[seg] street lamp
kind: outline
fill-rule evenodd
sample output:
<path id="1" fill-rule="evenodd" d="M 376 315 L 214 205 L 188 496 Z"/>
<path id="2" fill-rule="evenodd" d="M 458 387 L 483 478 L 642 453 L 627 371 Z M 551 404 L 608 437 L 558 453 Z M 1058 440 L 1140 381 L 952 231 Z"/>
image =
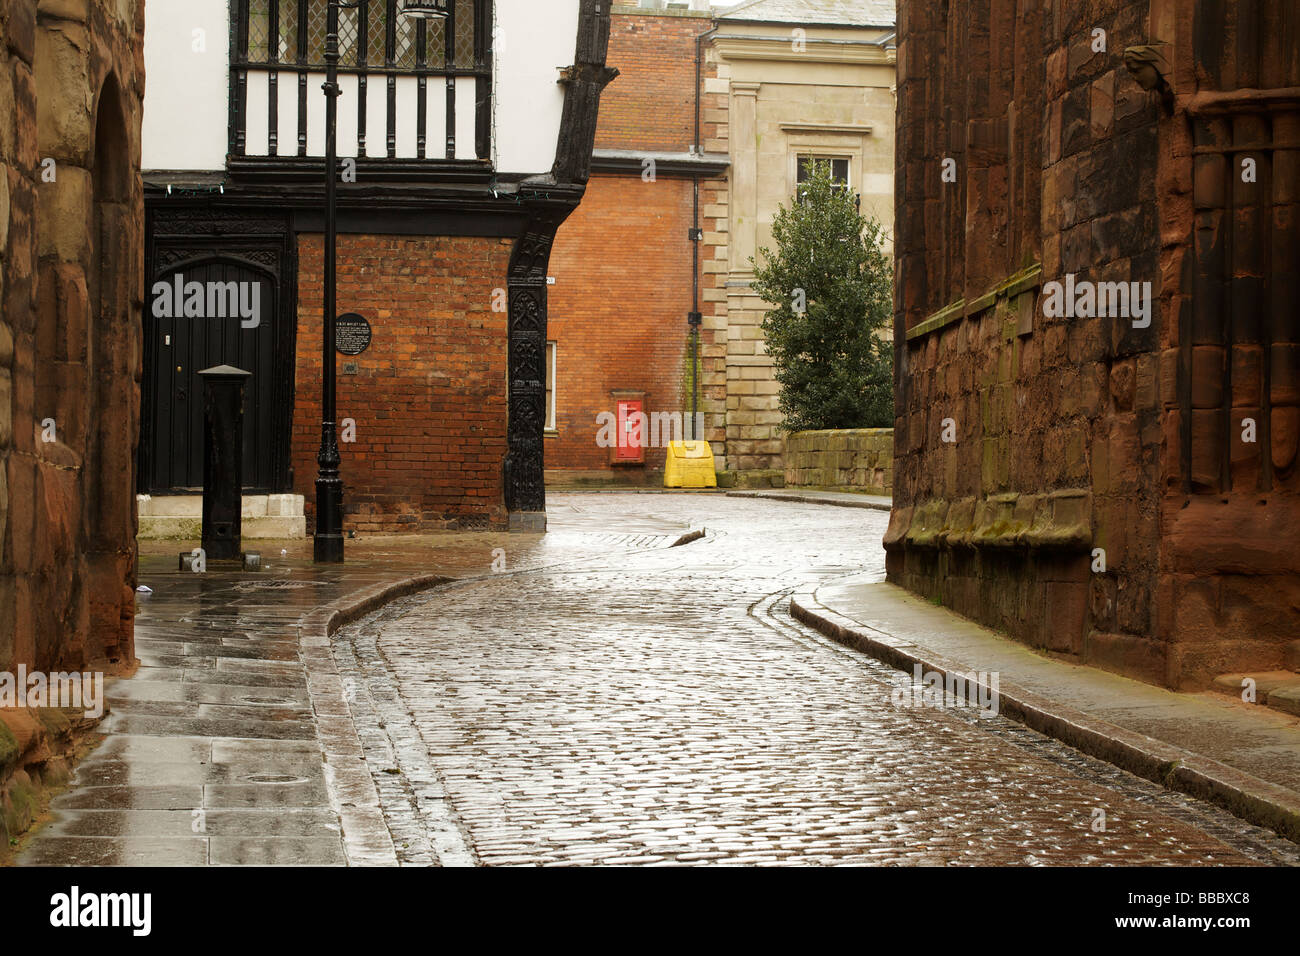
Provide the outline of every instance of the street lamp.
<path id="1" fill-rule="evenodd" d="M 339 57 L 339 13 L 341 9 L 358 9 L 362 1 L 329 0 L 325 54 L 326 80 L 322 88 L 326 96 L 326 212 L 324 250 L 324 314 L 322 354 L 322 421 L 316 485 L 316 527 L 314 537 L 314 561 L 318 563 L 342 563 L 344 558 L 342 482 L 339 469 L 341 461 L 337 440 L 336 416 L 336 267 L 337 223 L 336 219 L 337 153 L 337 100 L 340 94 L 337 73 Z M 400 12 L 404 16 L 425 19 L 438 19 L 447 17 L 449 0 L 401 0 Z"/>
<path id="2" fill-rule="evenodd" d="M 448 7 L 450 0 L 403 0 L 400 12 L 403 16 L 425 19 L 436 19 L 445 18 L 448 14 Z"/>
<path id="3" fill-rule="evenodd" d="M 339 472 L 340 459 L 336 429 L 336 244 L 337 232 L 336 212 L 337 156 L 337 99 L 340 94 L 337 76 L 339 12 L 341 8 L 357 9 L 361 1 L 329 0 L 327 11 L 326 60 L 326 80 L 322 88 L 326 96 L 326 216 L 325 220 L 322 361 L 322 420 L 316 484 L 316 526 L 314 536 L 314 561 L 318 563 L 341 563 L 344 559 L 342 481 Z"/>

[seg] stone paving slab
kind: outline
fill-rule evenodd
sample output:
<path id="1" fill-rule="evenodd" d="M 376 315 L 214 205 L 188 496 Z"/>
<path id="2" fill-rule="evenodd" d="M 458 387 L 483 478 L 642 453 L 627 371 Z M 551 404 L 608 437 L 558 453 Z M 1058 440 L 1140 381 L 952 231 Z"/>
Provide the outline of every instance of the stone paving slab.
<path id="1" fill-rule="evenodd" d="M 210 864 L 208 838 L 194 837 L 163 838 L 152 836 L 102 837 L 64 836 L 42 833 L 22 853 L 18 863 L 25 866 L 201 866 Z"/>
<path id="2" fill-rule="evenodd" d="M 1140 761 L 1140 752 L 1161 753 L 1157 764 L 1178 763 L 1187 767 L 1199 759 L 1213 776 L 1224 778 L 1224 787 L 1210 785 L 1199 776 L 1188 784 L 1202 786 L 1210 799 L 1265 802 L 1246 818 L 1282 825 L 1293 839 L 1300 839 L 1300 718 L 1213 693 L 1179 693 L 1090 667 L 1048 657 L 891 584 L 864 575 L 825 585 L 795 599 L 795 609 L 812 612 L 805 619 L 827 633 L 843 630 L 839 637 L 884 660 L 897 652 L 896 667 L 906 660 L 938 658 L 961 672 L 999 672 L 1003 697 L 1022 691 L 1032 696 L 1041 712 L 1078 715 L 1096 723 L 1096 746 L 1128 749 L 1131 759 Z M 1082 736 L 1067 742 L 1081 746 Z"/>
<path id="3" fill-rule="evenodd" d="M 312 562 L 311 540 L 257 541 L 265 569 L 250 574 L 231 566 L 196 574 L 177 570 L 177 556 L 199 542 L 141 541 L 140 582 L 152 591 L 138 595 L 136 624 L 138 669 L 132 677 L 107 682 L 109 714 L 98 729 L 108 737 L 77 769 L 70 788 L 52 802 L 53 819 L 32 837 L 16 861 L 22 865 L 394 865 L 399 860 L 352 717 L 349 695 L 328 648 L 335 628 L 399 595 L 455 577 L 490 574 L 497 554 L 508 553 L 512 570 L 616 550 L 665 547 L 690 529 L 682 520 L 635 512 L 611 527 L 607 515 L 561 499 L 552 506 L 555 532 L 546 536 L 481 532 L 367 537 L 347 541 L 347 564 L 319 567 Z M 436 850 L 424 863 L 439 863 Z"/>
<path id="4" fill-rule="evenodd" d="M 198 542 L 141 542 L 140 581 L 152 591 L 138 595 L 136 674 L 107 682 L 109 714 L 99 728 L 107 739 L 78 766 L 70 788 L 52 802 L 52 820 L 33 836 L 16 861 L 22 865 L 331 865 L 396 862 L 375 794 L 352 791 L 337 806 L 332 787 L 338 777 L 326 763 L 328 744 L 361 754 L 346 708 L 323 703 L 313 676 L 311 649 L 301 642 L 302 624 L 322 615 L 331 620 L 353 600 L 429 578 L 430 565 L 476 570 L 490 562 L 493 548 L 518 545 L 518 537 L 475 533 L 349 541 L 347 565 L 321 568 L 311 562 L 311 541 L 259 542 L 267 569 L 256 573 L 212 569 L 202 574 L 178 571 L 176 556 Z M 354 829 L 355 858 L 350 857 L 344 833 Z"/>

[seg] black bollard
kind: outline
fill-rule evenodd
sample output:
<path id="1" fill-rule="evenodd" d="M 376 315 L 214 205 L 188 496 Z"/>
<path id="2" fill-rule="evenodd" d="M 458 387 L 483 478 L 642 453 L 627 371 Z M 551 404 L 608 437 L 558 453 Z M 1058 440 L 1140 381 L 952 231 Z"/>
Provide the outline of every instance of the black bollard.
<path id="1" fill-rule="evenodd" d="M 241 551 L 242 517 L 242 433 L 244 384 L 252 373 L 224 365 L 199 371 L 204 383 L 204 480 L 202 515 L 202 547 L 208 560 L 238 559 Z"/>

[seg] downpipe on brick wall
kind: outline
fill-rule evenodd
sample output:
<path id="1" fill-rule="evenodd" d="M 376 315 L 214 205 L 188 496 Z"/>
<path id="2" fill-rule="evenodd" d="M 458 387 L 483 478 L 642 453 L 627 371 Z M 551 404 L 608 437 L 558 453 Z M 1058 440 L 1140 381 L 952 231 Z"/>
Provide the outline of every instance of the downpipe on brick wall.
<path id="1" fill-rule="evenodd" d="M 697 171 L 692 174 L 693 192 L 693 222 L 690 241 L 693 294 L 691 310 L 688 317 L 691 357 L 691 440 L 699 440 L 699 354 L 702 317 L 700 306 L 700 286 L 699 259 L 702 236 L 700 221 L 700 176 Z M 718 31 L 716 27 L 696 35 L 695 81 L 694 154 L 698 157 L 702 155 L 701 124 L 702 46 L 705 39 Z"/>

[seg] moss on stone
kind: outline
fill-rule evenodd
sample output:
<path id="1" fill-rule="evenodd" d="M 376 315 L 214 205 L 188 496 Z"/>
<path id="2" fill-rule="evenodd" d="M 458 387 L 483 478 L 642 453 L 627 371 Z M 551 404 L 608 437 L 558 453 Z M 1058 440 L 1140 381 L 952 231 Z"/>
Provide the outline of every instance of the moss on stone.
<path id="1" fill-rule="evenodd" d="M 17 739 L 7 725 L 0 721 L 0 781 L 6 779 L 11 771 L 16 765 L 20 754 Z"/>
<path id="2" fill-rule="evenodd" d="M 38 719 L 45 728 L 50 737 L 60 739 L 68 735 L 71 729 L 71 721 L 60 709 L 47 707 L 48 708 L 39 708 L 34 711 Z"/>
<path id="3" fill-rule="evenodd" d="M 32 825 L 39 812 L 39 799 L 35 788 L 24 779 L 14 778 L 8 785 L 0 812 L 3 817 L 4 828 L 12 839 L 23 833 Z M 20 773 L 19 778 L 26 776 Z"/>

